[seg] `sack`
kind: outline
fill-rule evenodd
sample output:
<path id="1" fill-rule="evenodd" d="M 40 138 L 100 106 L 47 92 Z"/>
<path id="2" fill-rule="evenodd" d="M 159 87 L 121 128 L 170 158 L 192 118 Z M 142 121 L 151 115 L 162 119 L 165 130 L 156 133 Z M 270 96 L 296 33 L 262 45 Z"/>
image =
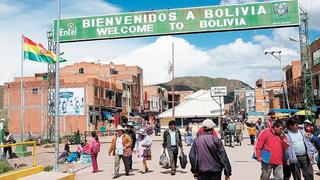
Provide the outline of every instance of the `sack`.
<path id="1" fill-rule="evenodd" d="M 182 151 L 181 154 L 179 157 L 180 164 L 182 169 L 185 169 L 188 162 L 187 159 L 187 157 Z"/>
<path id="2" fill-rule="evenodd" d="M 165 153 L 164 153 L 160 156 L 159 165 L 161 165 L 162 168 L 167 168 L 165 169 L 169 168 L 169 160 Z"/>
<path id="3" fill-rule="evenodd" d="M 123 156 L 128 157 L 132 155 L 132 149 L 130 147 L 123 150 Z"/>
<path id="4" fill-rule="evenodd" d="M 151 152 L 151 148 L 145 148 L 143 151 L 143 155 L 144 159 L 149 160 L 151 160 L 151 155 L 152 157 Z"/>

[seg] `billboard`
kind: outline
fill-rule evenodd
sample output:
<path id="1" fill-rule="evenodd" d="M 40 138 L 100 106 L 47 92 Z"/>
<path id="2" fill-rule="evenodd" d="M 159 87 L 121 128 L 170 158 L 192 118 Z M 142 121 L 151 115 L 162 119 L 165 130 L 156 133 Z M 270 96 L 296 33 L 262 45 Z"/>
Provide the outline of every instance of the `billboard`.
<path id="1" fill-rule="evenodd" d="M 96 16 L 92 16 L 61 19 L 59 33 L 61 42 L 83 41 L 92 40 L 136 37 L 177 34 L 194 33 L 221 31 L 265 28 L 295 26 L 299 26 L 299 17 L 298 4 L 296 0 L 283 0 L 281 1 L 252 3 L 232 5 L 211 6 L 201 7 L 162 10 L 138 12 L 134 12 Z M 54 39 L 56 37 L 57 21 L 54 19 Z"/>
<path id="2" fill-rule="evenodd" d="M 61 88 L 59 94 L 59 100 L 60 98 L 59 105 L 59 111 L 60 115 L 64 116 L 79 115 L 84 115 L 84 104 L 85 106 L 84 88 Z"/>

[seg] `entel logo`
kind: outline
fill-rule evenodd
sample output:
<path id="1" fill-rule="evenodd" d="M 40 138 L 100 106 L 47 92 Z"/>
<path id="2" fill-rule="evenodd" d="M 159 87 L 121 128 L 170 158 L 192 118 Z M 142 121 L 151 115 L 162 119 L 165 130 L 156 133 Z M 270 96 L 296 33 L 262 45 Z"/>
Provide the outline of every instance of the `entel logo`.
<path id="1" fill-rule="evenodd" d="M 65 29 L 61 28 L 60 31 L 60 36 L 76 36 L 77 32 L 77 29 L 73 23 L 68 23 L 67 25 L 67 29 Z"/>

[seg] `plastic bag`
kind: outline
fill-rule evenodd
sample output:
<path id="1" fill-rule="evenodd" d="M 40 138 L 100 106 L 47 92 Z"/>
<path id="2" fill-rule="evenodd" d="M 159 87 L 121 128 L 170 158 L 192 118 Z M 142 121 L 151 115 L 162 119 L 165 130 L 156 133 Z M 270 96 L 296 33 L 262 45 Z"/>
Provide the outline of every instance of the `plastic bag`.
<path id="1" fill-rule="evenodd" d="M 163 153 L 160 157 L 159 164 L 164 168 L 169 168 L 169 160 L 165 153 Z"/>

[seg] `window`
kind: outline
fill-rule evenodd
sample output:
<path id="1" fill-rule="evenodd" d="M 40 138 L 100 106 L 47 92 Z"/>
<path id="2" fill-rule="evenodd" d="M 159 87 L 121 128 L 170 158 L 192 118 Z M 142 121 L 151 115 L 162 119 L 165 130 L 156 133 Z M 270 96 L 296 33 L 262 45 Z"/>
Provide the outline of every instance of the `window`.
<path id="1" fill-rule="evenodd" d="M 32 94 L 38 94 L 39 90 L 38 88 L 33 88 L 32 90 Z"/>
<path id="2" fill-rule="evenodd" d="M 79 74 L 84 74 L 84 68 L 79 68 Z"/>
<path id="3" fill-rule="evenodd" d="M 317 65 L 320 61 L 320 49 L 319 49 L 313 53 L 313 65 Z"/>
<path id="4" fill-rule="evenodd" d="M 99 93 L 97 92 L 99 91 L 98 87 L 94 87 L 94 96 L 98 98 Z"/>

